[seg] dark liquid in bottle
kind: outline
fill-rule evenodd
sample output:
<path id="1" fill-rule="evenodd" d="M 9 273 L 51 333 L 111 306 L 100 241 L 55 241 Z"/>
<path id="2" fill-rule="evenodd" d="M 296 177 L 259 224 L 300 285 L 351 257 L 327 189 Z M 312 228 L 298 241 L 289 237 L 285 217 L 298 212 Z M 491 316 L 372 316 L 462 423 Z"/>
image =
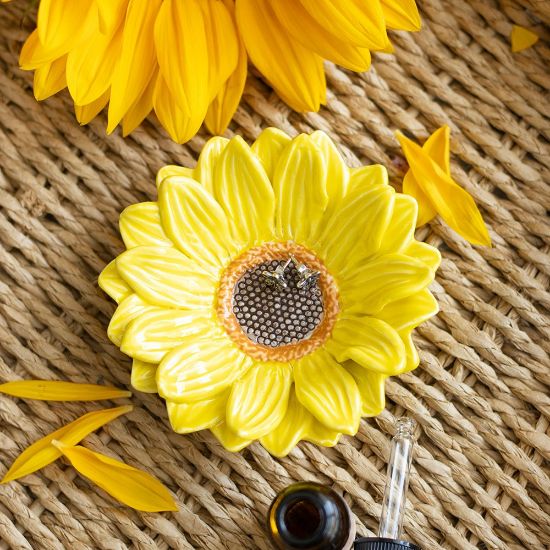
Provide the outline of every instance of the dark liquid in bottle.
<path id="1" fill-rule="evenodd" d="M 288 531 L 297 538 L 302 540 L 310 538 L 318 531 L 321 524 L 321 514 L 319 510 L 313 503 L 306 500 L 302 500 L 291 504 L 286 511 L 284 518 Z"/>

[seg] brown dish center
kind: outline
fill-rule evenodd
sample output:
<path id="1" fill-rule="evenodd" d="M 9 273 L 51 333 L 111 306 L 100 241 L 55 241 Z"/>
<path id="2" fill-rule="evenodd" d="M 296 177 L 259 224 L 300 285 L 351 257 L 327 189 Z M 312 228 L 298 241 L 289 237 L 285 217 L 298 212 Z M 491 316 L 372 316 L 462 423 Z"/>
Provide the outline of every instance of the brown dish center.
<path id="1" fill-rule="evenodd" d="M 294 360 L 310 353 L 324 343 L 332 330 L 339 309 L 336 283 L 323 264 L 312 252 L 293 242 L 271 242 L 249 250 L 234 260 L 225 270 L 220 283 L 217 311 L 221 323 L 240 349 L 255 359 L 261 361 L 287 361 Z M 306 287 L 301 285 L 301 273 L 295 264 L 289 261 L 291 256 L 305 267 L 319 273 L 318 280 L 313 279 Z M 284 286 L 269 283 L 264 274 L 279 271 L 287 264 L 284 273 Z"/>

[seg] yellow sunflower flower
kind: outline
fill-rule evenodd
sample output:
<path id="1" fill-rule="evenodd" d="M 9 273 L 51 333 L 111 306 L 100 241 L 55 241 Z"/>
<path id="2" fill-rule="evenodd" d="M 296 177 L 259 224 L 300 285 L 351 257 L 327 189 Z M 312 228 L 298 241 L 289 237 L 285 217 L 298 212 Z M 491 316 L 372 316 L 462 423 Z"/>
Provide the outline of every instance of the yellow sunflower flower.
<path id="1" fill-rule="evenodd" d="M 135 129 L 153 109 L 159 120 L 174 140 L 181 143 L 190 139 L 204 122 L 212 133 L 223 133 L 235 111 L 243 92 L 249 57 L 285 102 L 298 111 L 316 111 L 325 100 L 325 80 L 323 58 L 355 71 L 366 71 L 370 65 L 370 50 L 391 51 L 386 29 L 416 30 L 420 29 L 420 17 L 414 0 L 202 0 L 40 0 L 36 30 L 30 35 L 21 52 L 20 64 L 23 69 L 35 70 L 34 90 L 37 99 L 42 100 L 67 87 L 74 101 L 77 119 L 83 124 L 89 123 L 109 102 L 107 132 L 111 132 L 121 122 L 124 136 Z"/>
<path id="2" fill-rule="evenodd" d="M 361 416 L 378 415 L 384 407 L 384 379 L 414 369 L 420 361 L 410 336 L 413 328 L 436 313 L 438 307 L 428 288 L 441 259 L 437 249 L 414 239 L 418 203 L 410 196 L 394 193 L 384 167 L 377 165 L 349 170 L 332 141 L 322 131 L 292 139 L 276 129 L 266 129 L 250 148 L 241 138 L 212 138 L 204 147 L 195 169 L 167 166 L 157 175 L 158 201 L 131 205 L 120 216 L 120 230 L 127 249 L 100 274 L 99 285 L 119 304 L 107 330 L 111 340 L 133 359 L 132 382 L 136 389 L 160 394 L 165 400 L 173 429 L 181 434 L 209 428 L 227 449 L 238 450 L 257 439 L 272 455 L 285 456 L 300 439 L 333 446 L 342 434 L 356 434 Z"/>

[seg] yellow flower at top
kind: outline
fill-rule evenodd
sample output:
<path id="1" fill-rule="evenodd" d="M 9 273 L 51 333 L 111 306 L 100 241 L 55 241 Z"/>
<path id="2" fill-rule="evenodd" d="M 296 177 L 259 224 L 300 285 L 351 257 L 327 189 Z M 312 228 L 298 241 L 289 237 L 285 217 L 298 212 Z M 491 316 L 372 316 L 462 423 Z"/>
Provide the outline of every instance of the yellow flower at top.
<path id="1" fill-rule="evenodd" d="M 67 87 L 74 101 L 77 119 L 83 124 L 88 123 L 109 103 L 107 132 L 111 132 L 121 123 L 124 136 L 135 129 L 153 109 L 161 123 L 175 141 L 181 143 L 191 139 L 204 122 L 212 133 L 223 133 L 237 108 L 244 88 L 249 58 L 286 103 L 297 111 L 317 111 L 325 101 L 326 89 L 323 60 L 327 59 L 353 71 L 366 71 L 371 63 L 370 51 L 392 51 L 386 29 L 415 31 L 421 27 L 415 0 L 80 0 L 41 0 L 38 8 L 37 28 L 28 38 L 21 52 L 20 64 L 23 69 L 35 70 L 34 89 L 36 98 L 42 100 Z"/>
<path id="2" fill-rule="evenodd" d="M 348 169 L 333 142 L 321 132 L 291 138 L 276 129 L 267 129 L 250 148 L 239 136 L 233 139 L 213 138 L 205 145 L 195 169 L 167 165 L 158 173 L 158 201 L 130 205 L 120 216 L 120 228 L 126 249 L 100 274 L 99 285 L 119 304 L 107 329 L 110 340 L 133 359 L 131 379 L 135 389 L 160 394 L 166 401 L 170 423 L 180 434 L 209 428 L 227 449 L 239 450 L 256 439 L 274 455 L 286 455 L 301 438 L 323 445 L 334 445 L 342 434 L 356 434 L 361 416 L 374 416 L 383 411 L 385 379 L 414 369 L 420 361 L 411 337 L 412 330 L 437 312 L 437 303 L 428 289 L 441 259 L 437 249 L 413 239 L 418 208 L 415 199 L 395 192 L 382 165 Z"/>

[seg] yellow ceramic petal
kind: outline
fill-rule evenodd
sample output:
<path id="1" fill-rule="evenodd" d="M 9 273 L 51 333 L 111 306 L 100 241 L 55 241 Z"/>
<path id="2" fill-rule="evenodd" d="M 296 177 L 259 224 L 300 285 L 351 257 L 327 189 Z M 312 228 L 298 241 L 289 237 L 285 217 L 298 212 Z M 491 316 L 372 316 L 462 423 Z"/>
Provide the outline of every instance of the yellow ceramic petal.
<path id="1" fill-rule="evenodd" d="M 429 157 L 421 147 L 398 132 L 397 137 L 406 156 L 411 170 L 416 180 L 428 196 L 440 215 L 450 227 L 471 243 L 488 246 L 491 242 L 488 232 L 481 215 L 471 195 L 455 183 L 447 173 L 441 169 L 437 163 Z"/>
<path id="2" fill-rule="evenodd" d="M 200 335 L 207 337 L 211 332 L 213 322 L 207 319 L 207 313 L 185 310 L 154 308 L 149 307 L 134 317 L 129 324 L 124 334 L 120 348 L 123 353 L 142 361 L 153 363 L 159 363 L 167 353 L 189 339 L 190 336 Z"/>
<path id="3" fill-rule="evenodd" d="M 127 6 L 127 0 L 113 0 L 111 9 L 115 16 L 110 27 L 103 33 L 98 29 L 88 40 L 69 52 L 67 63 L 67 80 L 69 91 L 75 103 L 81 105 L 90 103 L 101 97 L 106 90 L 110 88 L 114 70 L 121 53 L 123 32 L 123 21 Z"/>
<path id="4" fill-rule="evenodd" d="M 65 70 L 67 62 L 67 55 L 62 57 L 44 65 L 36 69 L 34 76 L 34 81 L 33 86 L 35 98 L 39 101 L 44 100 L 64 89 L 67 85 L 65 74 Z"/>
<path id="5" fill-rule="evenodd" d="M 157 189 L 161 184 L 167 177 L 178 176 L 192 178 L 194 177 L 194 171 L 193 169 L 175 165 L 167 165 L 159 169 L 157 173 L 156 179 L 156 183 Z"/>
<path id="6" fill-rule="evenodd" d="M 405 348 L 396 330 L 386 322 L 372 317 L 360 317 L 350 316 L 338 320 L 333 330 L 331 338 L 326 342 L 326 348 L 335 358 L 338 362 L 342 363 L 351 359 L 366 369 L 388 375 L 397 375 L 405 368 Z"/>
<path id="7" fill-rule="evenodd" d="M 132 290 L 128 284 L 122 279 L 116 267 L 116 262 L 114 259 L 105 267 L 99 276 L 98 280 L 98 284 L 102 290 L 118 303 L 119 303 L 131 294 L 132 294 Z"/>
<path id="8" fill-rule="evenodd" d="M 223 207 L 227 216 L 234 240 L 239 243 L 240 249 L 274 239 L 275 196 L 270 182 L 260 161 L 241 137 L 237 136 L 231 140 L 224 150 L 214 175 L 214 196 Z"/>
<path id="9" fill-rule="evenodd" d="M 295 447 L 298 442 L 306 436 L 314 419 L 310 412 L 299 402 L 294 389 L 291 389 L 289 395 L 288 406 L 283 420 L 273 429 L 260 439 L 262 446 L 271 454 L 278 457 L 284 457 Z"/>
<path id="10" fill-rule="evenodd" d="M 127 465 L 122 462 L 80 446 L 70 446 L 58 441 L 51 442 L 70 462 L 79 473 L 89 479 L 120 502 L 137 510 L 148 512 L 177 511 L 178 509 L 170 493 L 162 483 L 148 473 Z"/>
<path id="11" fill-rule="evenodd" d="M 361 398 L 356 384 L 352 376 L 324 350 L 321 349 L 300 359 L 294 367 L 294 374 L 296 394 L 300 403 L 304 406 L 324 425 L 334 430 L 348 434 L 355 434 L 358 429 L 361 411 Z"/>
<path id="12" fill-rule="evenodd" d="M 184 434 L 198 431 L 210 428 L 219 424 L 225 420 L 225 413 L 229 392 L 223 392 L 212 399 L 190 403 L 178 403 L 167 401 L 166 405 L 169 419 L 173 430 L 177 433 Z"/>
<path id="13" fill-rule="evenodd" d="M 194 113 L 200 113 L 203 119 L 211 98 L 208 87 L 209 81 L 209 65 L 208 46 L 205 28 L 204 14 L 201 9 L 201 0 L 188 0 L 184 2 L 177 0 L 163 0 L 155 25 L 155 46 L 161 73 L 165 80 L 167 87 L 175 102 L 184 115 L 190 115 Z"/>
<path id="14" fill-rule="evenodd" d="M 128 207 L 121 213 L 119 221 L 119 227 L 122 238 L 127 249 L 129 249 L 144 245 L 157 246 L 172 246 L 172 243 L 165 234 L 161 224 L 158 204 L 155 202 L 136 203 Z"/>
<path id="15" fill-rule="evenodd" d="M 148 304 L 139 296 L 137 294 L 131 293 L 130 295 L 121 301 L 112 317 L 107 330 L 108 337 L 116 346 L 120 346 L 125 332 L 128 325 L 131 321 L 143 312 L 155 307 Z"/>
<path id="16" fill-rule="evenodd" d="M 93 401 L 126 397 L 131 397 L 131 392 L 108 386 L 67 382 L 62 381 L 40 380 L 21 380 L 0 384 L 0 393 L 27 399 L 54 401 Z"/>
<path id="17" fill-rule="evenodd" d="M 132 387 L 139 391 L 146 393 L 157 393 L 156 376 L 156 372 L 158 365 L 144 362 L 134 359 L 132 363 L 131 378 L 131 383 Z"/>
<path id="18" fill-rule="evenodd" d="M 395 193 L 392 187 L 385 185 L 377 185 L 363 190 L 358 188 L 345 196 L 328 220 L 324 220 L 315 247 L 329 269 L 334 273 L 339 273 L 352 270 L 355 265 L 363 266 L 365 262 L 364 258 L 371 256 L 379 251 L 392 215 Z"/>
<path id="19" fill-rule="evenodd" d="M 259 158 L 263 165 L 268 178 L 272 180 L 274 176 L 276 166 L 283 151 L 290 143 L 291 139 L 287 134 L 276 128 L 267 128 L 261 132 L 259 136 L 251 146 L 253 153 Z"/>
<path id="20" fill-rule="evenodd" d="M 316 111 L 325 100 L 326 86 L 322 58 L 292 38 L 278 20 L 273 10 L 270 0 L 240 0 L 236 4 L 236 16 L 239 30 L 250 58 L 254 64 L 267 79 L 285 102 L 298 111 Z"/>
<path id="21" fill-rule="evenodd" d="M 299 0 L 302 4 L 324 29 L 344 41 L 373 50 L 383 49 L 388 41 L 383 11 L 379 0 L 371 0 L 367 2 L 360 0 Z"/>
<path id="22" fill-rule="evenodd" d="M 40 42 L 51 50 L 65 46 L 68 50 L 80 37 L 80 31 L 83 21 L 91 14 L 97 18 L 97 8 L 95 4 L 95 0 L 83 0 L 77 3 L 70 0 L 41 0 L 38 10 L 37 19 L 37 29 Z"/>
<path id="23" fill-rule="evenodd" d="M 417 201 L 418 210 L 417 221 L 417 227 L 421 227 L 432 220 L 437 216 L 437 212 L 435 208 L 432 204 L 429 198 L 416 181 L 411 170 L 409 170 L 406 174 L 403 180 L 403 193 L 412 197 Z"/>
<path id="24" fill-rule="evenodd" d="M 244 376 L 234 383 L 227 405 L 227 426 L 240 437 L 247 439 L 258 439 L 267 434 L 280 424 L 286 413 L 290 393 L 292 369 L 290 365 L 266 362 L 262 362 L 250 368 Z"/>
<path id="25" fill-rule="evenodd" d="M 539 37 L 536 33 L 518 25 L 514 25 L 512 28 L 511 37 L 511 52 L 516 53 L 522 51 L 532 46 L 538 42 Z"/>
<path id="26" fill-rule="evenodd" d="M 194 173 L 193 178 L 197 181 L 201 183 L 208 192 L 213 193 L 215 173 L 217 169 L 217 166 L 225 149 L 229 143 L 228 139 L 221 137 L 213 137 L 205 144 L 200 154 Z"/>
<path id="27" fill-rule="evenodd" d="M 225 449 L 231 452 L 237 452 L 249 445 L 252 441 L 241 438 L 238 436 L 228 428 L 225 422 L 219 424 L 210 428 L 210 430 L 214 436 L 218 439 Z"/>
<path id="28" fill-rule="evenodd" d="M 329 60 L 350 70 L 361 72 L 369 69 L 371 60 L 369 48 L 362 48 L 345 41 L 330 33 L 311 15 L 299 1 L 273 2 L 272 7 L 278 19 L 288 33 L 306 48 L 310 49 L 323 58 Z"/>
<path id="29" fill-rule="evenodd" d="M 212 304 L 212 296 L 214 280 L 197 263 L 174 248 L 166 247 L 140 246 L 127 251 L 118 256 L 116 263 L 119 274 L 136 293 L 147 302 L 153 305 L 193 309 L 208 307 Z"/>
<path id="30" fill-rule="evenodd" d="M 84 125 L 88 124 L 92 120 L 104 109 L 107 104 L 109 100 L 110 94 L 110 88 L 105 93 L 96 100 L 86 105 L 76 105 L 74 106 L 76 118 L 80 125 Z"/>
<path id="31" fill-rule="evenodd" d="M 352 276 L 340 282 L 341 293 L 344 309 L 348 312 L 359 312 L 365 315 L 375 315 L 389 302 L 407 297 L 423 289 L 432 282 L 434 274 L 430 268 L 420 261 L 402 254 L 388 254 L 367 263 Z"/>
<path id="32" fill-rule="evenodd" d="M 362 401 L 362 416 L 370 417 L 379 415 L 385 408 L 385 385 L 386 375 L 376 372 L 368 370 L 357 364 L 351 361 L 345 363 L 346 368 L 354 378 L 358 386 Z"/>
<path id="33" fill-rule="evenodd" d="M 441 255 L 438 249 L 437 249 L 432 246 L 425 243 L 413 240 L 404 251 L 404 253 L 423 262 L 425 264 L 435 273 L 441 262 Z"/>
<path id="34" fill-rule="evenodd" d="M 388 185 L 388 176 L 387 169 L 382 165 L 370 165 L 359 168 L 351 169 L 350 172 L 350 179 L 348 187 L 348 193 L 356 192 L 360 190 L 366 191 L 370 187 L 378 185 Z"/>
<path id="35" fill-rule="evenodd" d="M 328 427 L 321 422 L 314 418 L 313 418 L 305 434 L 304 439 L 318 445 L 328 447 L 332 447 L 336 445 L 341 437 L 341 433 Z"/>
<path id="36" fill-rule="evenodd" d="M 153 43 L 153 32 L 155 20 L 163 0 L 149 0 L 145 2 L 130 2 L 128 8 L 125 22 L 120 55 L 114 71 L 111 86 L 111 97 L 109 105 L 108 124 L 107 132 L 111 133 L 146 88 L 156 67 L 156 59 L 155 48 L 151 47 Z"/>
<path id="37" fill-rule="evenodd" d="M 232 383 L 246 372 L 251 365 L 251 360 L 232 343 L 225 334 L 217 333 L 207 338 L 190 337 L 179 347 L 167 354 L 159 365 L 157 372 L 157 382 L 159 394 L 167 400 L 180 403 L 201 401 L 213 398 L 230 387 Z"/>
<path id="38" fill-rule="evenodd" d="M 217 268 L 225 265 L 235 251 L 235 245 L 231 240 L 229 224 L 225 213 L 220 205 L 206 189 L 194 180 L 182 177 L 171 177 L 165 179 L 159 189 L 159 204 L 162 224 L 165 232 L 180 250 L 192 258 L 205 262 Z"/>
<path id="39" fill-rule="evenodd" d="M 130 405 L 90 412 L 61 428 L 38 440 L 19 455 L 3 478 L 1 482 L 6 483 L 30 474 L 42 468 L 55 461 L 61 454 L 56 448 L 51 445 L 52 440 L 58 440 L 70 445 L 75 445 L 88 435 L 119 416 L 128 412 L 134 408 Z"/>
<path id="40" fill-rule="evenodd" d="M 418 31 L 421 27 L 421 20 L 415 0 L 380 0 L 386 25 L 389 28 L 397 30 L 412 31 Z"/>
<path id="41" fill-rule="evenodd" d="M 323 216 L 328 201 L 327 188 L 327 171 L 321 150 L 307 135 L 303 134 L 294 139 L 290 145 L 284 150 L 276 167 L 273 184 L 277 204 L 276 217 L 276 228 L 279 238 L 304 242 L 314 233 Z"/>
<path id="42" fill-rule="evenodd" d="M 124 138 L 128 135 L 141 124 L 153 109 L 153 97 L 156 86 L 156 82 L 158 77 L 158 70 L 155 70 L 152 75 L 147 85 L 139 97 L 134 102 L 122 119 L 122 131 Z"/>
<path id="43" fill-rule="evenodd" d="M 416 200 L 409 196 L 402 194 L 396 194 L 392 216 L 381 244 L 379 251 L 380 254 L 404 251 L 413 240 L 416 226 L 418 208 Z"/>

